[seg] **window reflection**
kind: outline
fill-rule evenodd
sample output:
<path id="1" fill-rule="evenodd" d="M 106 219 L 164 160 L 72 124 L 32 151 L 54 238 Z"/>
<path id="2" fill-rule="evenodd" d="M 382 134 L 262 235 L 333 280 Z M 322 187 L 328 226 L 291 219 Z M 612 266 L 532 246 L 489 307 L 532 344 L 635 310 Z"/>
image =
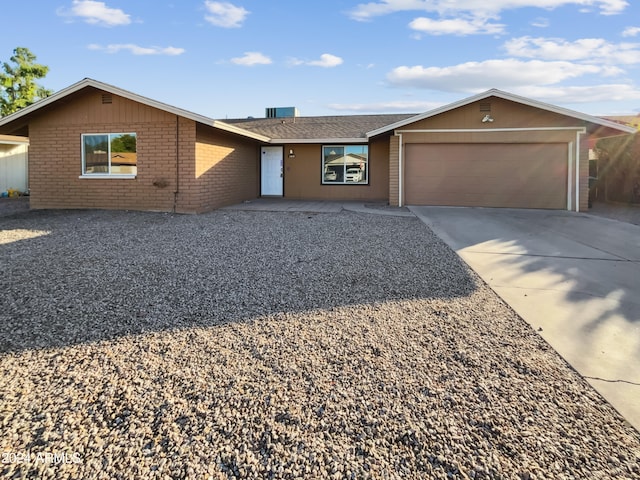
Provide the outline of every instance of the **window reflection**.
<path id="1" fill-rule="evenodd" d="M 323 147 L 323 151 L 322 170 L 323 174 L 322 183 L 327 184 L 368 184 L 368 145 L 350 145 L 348 146 L 327 146 Z"/>
<path id="2" fill-rule="evenodd" d="M 89 134 L 83 135 L 83 174 L 112 174 L 116 175 L 120 174 L 133 175 L 137 174 L 137 139 L 135 133 L 119 133 L 117 134 Z"/>
<path id="3" fill-rule="evenodd" d="M 108 135 L 86 135 L 84 139 L 85 169 L 85 173 L 109 173 L 109 166 L 108 147 L 109 149 Z"/>
<path id="4" fill-rule="evenodd" d="M 137 174 L 136 134 L 118 134 L 116 135 L 111 135 L 111 173 L 116 174 Z"/>

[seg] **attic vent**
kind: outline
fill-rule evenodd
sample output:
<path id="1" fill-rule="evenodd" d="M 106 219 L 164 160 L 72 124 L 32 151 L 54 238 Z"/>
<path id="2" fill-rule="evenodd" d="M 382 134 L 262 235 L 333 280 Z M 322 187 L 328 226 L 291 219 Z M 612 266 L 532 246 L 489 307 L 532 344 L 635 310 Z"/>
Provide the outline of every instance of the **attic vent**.
<path id="1" fill-rule="evenodd" d="M 102 104 L 112 104 L 112 95 L 110 94 L 102 94 Z"/>
<path id="2" fill-rule="evenodd" d="M 479 104 L 480 112 L 491 112 L 491 103 L 485 102 L 486 103 L 481 103 Z"/>

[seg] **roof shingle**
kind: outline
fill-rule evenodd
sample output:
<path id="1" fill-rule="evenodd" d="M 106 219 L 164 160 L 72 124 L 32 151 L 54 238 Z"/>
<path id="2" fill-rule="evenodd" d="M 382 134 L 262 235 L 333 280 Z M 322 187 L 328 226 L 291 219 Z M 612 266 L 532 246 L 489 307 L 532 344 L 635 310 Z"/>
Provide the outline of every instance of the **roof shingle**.
<path id="1" fill-rule="evenodd" d="M 342 139 L 367 138 L 366 133 L 411 117 L 417 114 L 399 114 L 355 115 L 343 116 L 291 117 L 284 118 L 236 119 L 226 119 L 222 122 L 234 125 L 243 129 L 275 139 L 308 140 L 319 139 Z"/>

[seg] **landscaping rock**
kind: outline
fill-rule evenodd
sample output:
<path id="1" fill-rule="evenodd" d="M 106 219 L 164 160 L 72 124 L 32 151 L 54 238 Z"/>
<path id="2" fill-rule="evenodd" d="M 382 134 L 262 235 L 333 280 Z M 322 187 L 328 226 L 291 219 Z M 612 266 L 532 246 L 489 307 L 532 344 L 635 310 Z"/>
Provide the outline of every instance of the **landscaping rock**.
<path id="1" fill-rule="evenodd" d="M 586 382 L 416 218 L 345 212 L 324 214 L 224 211 L 194 216 L 153 213 L 94 211 L 33 212 L 0 219 L 0 445 L 2 478 L 440 478 L 445 479 L 640 478 L 640 436 Z"/>

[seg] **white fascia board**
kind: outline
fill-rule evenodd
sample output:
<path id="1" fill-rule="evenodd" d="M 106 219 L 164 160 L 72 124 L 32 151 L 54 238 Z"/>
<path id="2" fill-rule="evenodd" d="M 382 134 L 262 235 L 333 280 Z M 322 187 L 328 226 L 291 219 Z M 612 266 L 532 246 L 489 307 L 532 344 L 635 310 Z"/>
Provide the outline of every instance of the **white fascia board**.
<path id="1" fill-rule="evenodd" d="M 268 141 L 269 138 L 210 118 L 142 96 L 120 88 L 88 78 L 82 80 L 45 98 L 6 117 L 0 118 L 0 126 L 18 119 L 69 95 L 87 87 L 92 87 L 140 103 L 207 125 L 261 141 Z"/>
<path id="2" fill-rule="evenodd" d="M 493 92 L 489 96 L 495 96 L 537 108 L 546 110 L 563 115 L 579 119 L 591 123 L 619 130 L 623 133 L 636 133 L 636 128 L 627 126 L 608 120 L 572 110 L 546 103 L 530 99 L 495 89 L 488 92 Z"/>
<path id="3" fill-rule="evenodd" d="M 0 144 L 23 145 L 28 145 L 30 140 L 26 137 L 7 135 L 0 135 Z"/>
<path id="4" fill-rule="evenodd" d="M 493 96 L 526 105 L 575 118 L 591 123 L 619 130 L 622 133 L 635 133 L 637 130 L 635 128 L 622 125 L 615 122 L 546 103 L 513 94 L 496 89 L 492 89 L 483 93 L 472 96 L 437 108 L 429 111 L 366 133 L 370 137 L 384 133 L 434 116 Z"/>
<path id="5" fill-rule="evenodd" d="M 358 138 L 329 138 L 307 139 L 283 139 L 277 138 L 271 139 L 270 143 L 275 144 L 337 144 L 335 145 L 344 144 L 368 144 L 368 138 L 356 137 Z"/>
<path id="6" fill-rule="evenodd" d="M 84 79 L 51 95 L 17 111 L 7 116 L 0 118 L 0 126 L 4 125 L 29 114 L 30 113 L 54 102 L 86 86 L 89 79 Z"/>
<path id="7" fill-rule="evenodd" d="M 94 83 L 92 86 L 146 105 L 192 120 L 196 122 L 215 127 L 228 132 L 237 134 L 262 141 L 268 141 L 269 138 L 214 119 L 157 101 L 107 84 L 93 80 L 87 79 Z"/>
<path id="8" fill-rule="evenodd" d="M 584 126 L 572 126 L 570 127 L 519 127 L 511 128 L 507 127 L 501 128 L 467 128 L 457 129 L 453 128 L 445 129 L 397 129 L 395 133 L 476 133 L 499 132 L 512 132 L 535 131 L 579 131 L 585 134 L 586 130 Z"/>
<path id="9" fill-rule="evenodd" d="M 228 132 L 237 134 L 251 138 L 257 140 L 268 143 L 272 140 L 269 137 L 245 130 L 243 129 L 227 123 L 215 120 L 214 119 L 210 125 L 214 127 Z M 205 123 L 204 121 L 199 123 Z"/>

